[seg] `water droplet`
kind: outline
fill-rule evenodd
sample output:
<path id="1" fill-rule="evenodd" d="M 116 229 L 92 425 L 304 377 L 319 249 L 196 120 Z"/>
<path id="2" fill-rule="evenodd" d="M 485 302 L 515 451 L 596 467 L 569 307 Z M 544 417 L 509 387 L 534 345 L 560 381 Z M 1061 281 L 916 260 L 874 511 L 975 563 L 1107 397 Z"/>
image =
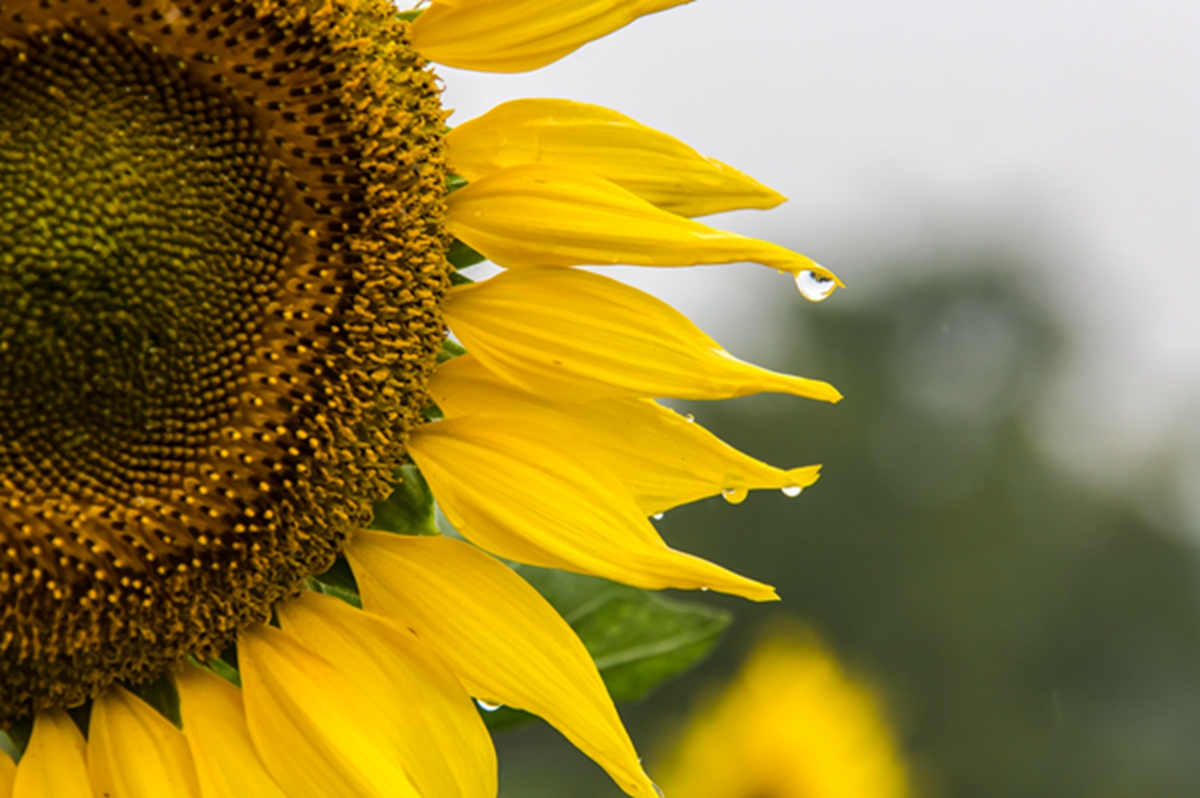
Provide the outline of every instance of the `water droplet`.
<path id="1" fill-rule="evenodd" d="M 651 784 L 659 798 L 665 798 L 665 794 L 660 787 L 652 782 Z"/>
<path id="2" fill-rule="evenodd" d="M 660 512 L 660 513 L 653 514 L 652 518 L 657 521 L 658 520 L 662 520 L 664 517 L 664 513 Z"/>
<path id="3" fill-rule="evenodd" d="M 736 505 L 744 501 L 748 495 L 748 490 L 745 488 L 728 488 L 723 490 L 721 495 L 728 503 Z"/>
<path id="4" fill-rule="evenodd" d="M 689 413 L 685 415 L 685 419 L 690 423 L 694 423 L 695 421 L 695 417 L 694 415 Z"/>
<path id="5" fill-rule="evenodd" d="M 491 704 L 479 699 L 475 699 L 478 706 L 483 710 L 487 712 L 494 712 L 502 708 L 503 704 Z"/>
<path id="6" fill-rule="evenodd" d="M 782 493 L 789 498 L 794 498 L 799 496 L 802 492 L 803 488 L 797 485 L 792 485 L 781 488 Z"/>
<path id="7" fill-rule="evenodd" d="M 709 592 L 710 588 L 706 586 L 703 586 L 698 589 L 703 592 Z"/>
<path id="8" fill-rule="evenodd" d="M 803 270 L 796 275 L 795 281 L 800 292 L 805 299 L 814 302 L 819 302 L 827 299 L 837 286 L 836 282 L 830 277 L 824 277 L 811 270 Z"/>

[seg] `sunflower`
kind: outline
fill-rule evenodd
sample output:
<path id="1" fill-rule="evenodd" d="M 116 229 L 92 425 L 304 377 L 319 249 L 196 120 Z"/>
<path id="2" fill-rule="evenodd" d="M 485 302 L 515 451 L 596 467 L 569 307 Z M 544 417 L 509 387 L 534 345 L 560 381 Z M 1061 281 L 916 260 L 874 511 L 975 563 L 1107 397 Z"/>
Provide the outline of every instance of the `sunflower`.
<path id="1" fill-rule="evenodd" d="M 868 689 L 845 674 L 837 661 L 808 631 L 792 630 L 766 639 L 750 656 L 739 675 L 718 699 L 695 714 L 659 776 L 667 794 L 681 798 L 904 798 L 911 793 L 908 771 L 878 700 Z"/>
<path id="2" fill-rule="evenodd" d="M 568 267 L 620 263 L 664 266 L 753 261 L 793 274 L 806 297 L 824 298 L 837 278 L 800 254 L 693 222 L 693 217 L 735 208 L 775 206 L 783 198 L 750 178 L 614 111 L 564 100 L 515 101 L 448 131 L 431 62 L 470 69 L 512 72 L 540 67 L 674 0 L 442 0 L 403 14 L 383 0 L 16 0 L 0 5 L 0 534 L 0 723 L 29 737 L 18 766 L 0 754 L 0 791 L 27 796 L 487 796 L 496 793 L 495 754 L 472 699 L 521 708 L 545 717 L 635 796 L 655 795 L 591 660 L 564 620 L 500 558 L 601 576 L 646 588 L 711 588 L 757 600 L 774 599 L 772 588 L 667 547 L 646 519 L 678 504 L 721 493 L 734 502 L 756 487 L 795 493 L 817 479 L 817 467 L 778 470 L 736 451 L 653 398 L 717 399 L 771 390 L 836 402 L 828 384 L 765 370 L 736 359 L 666 304 L 604 276 Z M 429 515 L 391 529 L 375 510 L 392 494 L 426 497 L 426 485 L 463 540 L 438 535 Z M 477 284 L 452 268 L 486 256 L 505 271 Z"/>

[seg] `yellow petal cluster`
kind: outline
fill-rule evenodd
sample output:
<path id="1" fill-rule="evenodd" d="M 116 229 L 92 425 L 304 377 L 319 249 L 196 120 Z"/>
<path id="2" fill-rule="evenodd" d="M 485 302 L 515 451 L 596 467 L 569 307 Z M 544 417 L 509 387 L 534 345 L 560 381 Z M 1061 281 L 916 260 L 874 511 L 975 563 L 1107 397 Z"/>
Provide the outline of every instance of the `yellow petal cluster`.
<path id="1" fill-rule="evenodd" d="M 619 264 L 670 266 L 751 261 L 833 287 L 841 282 L 811 259 L 782 247 L 709 227 L 690 218 L 731 209 L 774 207 L 783 197 L 749 177 L 613 110 L 548 98 L 506 104 L 448 134 L 450 164 L 469 185 L 447 196 L 447 226 L 457 238 L 508 270 L 490 279 L 453 288 L 441 307 L 449 329 L 471 353 L 440 366 L 428 390 L 442 414 L 410 434 L 408 450 L 450 522 L 468 541 L 360 530 L 344 544 L 363 608 L 309 590 L 276 605 L 275 624 L 255 623 L 238 634 L 236 685 L 227 664 L 181 664 L 170 676 L 179 697 L 179 726 L 123 687 L 113 687 L 94 702 L 86 740 L 70 715 L 56 708 L 37 711 L 29 744 L 18 764 L 0 754 L 0 798 L 235 798 L 492 798 L 498 790 L 495 754 L 474 700 L 538 713 L 604 768 L 624 791 L 637 798 L 657 796 L 589 654 L 569 626 L 519 574 L 496 557 L 574 571 L 647 588 L 709 588 L 760 601 L 776 599 L 773 588 L 667 546 L 647 518 L 681 504 L 720 494 L 738 501 L 751 489 L 778 489 L 792 496 L 818 479 L 819 465 L 780 470 L 741 453 L 657 399 L 715 400 L 771 391 L 836 403 L 842 396 L 825 382 L 770 371 L 737 359 L 670 306 L 615 280 L 570 266 Z M 541 67 L 649 13 L 679 5 L 686 0 L 434 0 L 412 24 L 412 42 L 430 60 L 459 68 L 511 72 Z"/>
<path id="2" fill-rule="evenodd" d="M 785 197 L 732 167 L 702 155 L 680 140 L 641 124 L 623 114 L 601 106 L 560 99 L 521 99 L 507 102 L 454 128 L 446 138 L 454 156 L 453 168 L 461 177 L 473 182 L 508 167 L 535 164 L 572 168 L 604 179 L 663 210 L 686 218 L 739 209 L 776 207 Z"/>
<path id="3" fill-rule="evenodd" d="M 666 303 L 613 279 L 585 271 L 559 269 L 511 270 L 479 284 L 456 287 L 448 295 L 443 310 L 453 332 L 484 366 L 528 392 L 561 401 L 606 397 L 665 397 L 702 400 L 731 398 L 764 392 L 777 392 L 836 403 L 842 396 L 829 383 L 772 372 L 737 359 Z"/>
<path id="4" fill-rule="evenodd" d="M 490 72 L 522 72 L 542 67 L 574 51 L 588 42 L 605 36 L 644 15 L 674 7 L 691 0 L 435 0 L 417 20 L 413 30 L 415 46 L 431 60 L 451 67 Z"/>
<path id="5" fill-rule="evenodd" d="M 807 257 L 772 243 L 719 230 L 662 209 L 611 181 L 571 166 L 528 163 L 495 171 L 451 195 L 449 201 L 450 229 L 457 237 L 499 265 L 510 268 L 547 266 L 604 265 L 686 266 L 750 261 L 797 275 L 806 271 L 836 282 L 834 275 Z"/>

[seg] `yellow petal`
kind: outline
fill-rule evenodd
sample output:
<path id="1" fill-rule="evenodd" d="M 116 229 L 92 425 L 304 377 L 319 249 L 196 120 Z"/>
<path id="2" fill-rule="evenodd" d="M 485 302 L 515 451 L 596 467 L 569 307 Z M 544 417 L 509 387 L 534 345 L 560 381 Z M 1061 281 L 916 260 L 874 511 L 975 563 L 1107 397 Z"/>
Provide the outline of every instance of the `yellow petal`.
<path id="1" fill-rule="evenodd" d="M 582 463 L 574 451 L 564 455 L 563 439 L 553 439 L 548 429 L 528 434 L 502 417 L 475 417 L 446 420 L 426 425 L 413 432 L 409 450 L 449 520 L 465 537 L 496 555 L 526 563 L 590 574 L 645 588 L 709 588 L 759 601 L 776 599 L 773 588 L 738 575 L 705 560 L 671 549 L 665 544 L 624 487 L 609 472 Z"/>
<path id="2" fill-rule="evenodd" d="M 534 163 L 570 167 L 602 177 L 661 209 L 690 218 L 740 208 L 772 209 L 786 198 L 730 166 L 704 156 L 677 139 L 643 125 L 622 114 L 597 105 L 557 99 L 521 99 L 502 104 L 482 116 L 455 127 L 447 137 L 451 169 L 471 182 L 508 167 Z"/>
<path id="3" fill-rule="evenodd" d="M 413 24 L 413 43 L 417 50 L 430 60 L 453 67 L 488 72 L 518 72 L 536 69 L 559 59 L 591 41 L 605 36 L 644 15 L 674 7 L 691 0 L 455 0 L 448 2 L 435 0 Z"/>
<path id="4" fill-rule="evenodd" d="M 509 167 L 489 174 L 450 195 L 448 202 L 450 232 L 500 266 L 511 268 L 542 266 L 605 265 L 683 266 L 750 261 L 797 275 L 811 273 L 840 285 L 836 277 L 811 259 L 775 244 L 722 231 L 658 208 L 629 191 L 597 175 L 562 166 L 529 164 Z"/>
<path id="5" fill-rule="evenodd" d="M 151 706 L 119 685 L 114 685 L 93 703 L 89 727 L 87 754 L 88 769 L 96 795 L 117 798 L 201 798 L 189 750 L 183 733 Z"/>
<path id="6" fill-rule="evenodd" d="M 202 668 L 189 666 L 174 679 L 180 696 L 181 712 L 188 745 L 193 757 L 202 798 L 288 798 L 267 772 L 251 741 L 244 712 L 241 691 L 224 679 Z"/>
<path id="7" fill-rule="evenodd" d="M 482 367 L 477 358 L 468 354 L 441 365 L 430 383 L 430 393 L 447 418 L 469 415 L 503 416 L 506 423 L 519 430 L 548 429 L 555 441 L 571 441 L 575 459 L 603 466 L 624 484 L 645 514 L 652 515 L 682 504 L 727 491 L 734 495 L 749 489 L 781 489 L 790 493 L 811 485 L 819 477 L 819 465 L 782 471 L 759 461 L 729 446 L 695 422 L 649 399 L 611 399 L 571 405 L 544 402 L 504 381 Z"/>
<path id="8" fill-rule="evenodd" d="M 398 746 L 406 756 L 403 765 L 422 796 L 477 798 L 494 798 L 497 791 L 496 759 L 492 741 L 471 698 L 450 669 L 411 630 L 327 596 L 306 593 L 279 608 L 279 617 L 284 629 L 300 638 L 310 649 L 321 651 L 366 694 L 389 711 L 397 726 Z"/>
<path id="9" fill-rule="evenodd" d="M 31 739 L 17 767 L 13 787 L 13 798 L 92 798 L 93 794 L 87 770 L 84 738 L 72 719 L 62 709 L 41 710 L 36 714 Z"/>
<path id="10" fill-rule="evenodd" d="M 589 272 L 570 269 L 530 269 L 502 273 L 483 282 L 452 288 L 444 304 L 444 313 L 454 333 L 485 367 L 529 392 L 557 400 L 572 401 L 609 397 L 720 399 L 766 392 L 786 393 L 827 401 L 838 401 L 842 396 L 827 383 L 768 371 L 735 358 L 681 314 L 662 301 L 618 281 Z"/>
<path id="11" fill-rule="evenodd" d="M 393 617 L 411 627 L 449 663 L 471 693 L 482 700 L 527 710 L 543 717 L 606 770 L 623 790 L 638 798 L 654 798 L 656 794 L 643 770 L 590 656 L 572 630 L 537 592 L 507 567 L 474 548 L 453 539 L 404 536 L 362 530 L 353 537 L 345 552 L 353 567 L 366 609 Z"/>
<path id="12" fill-rule="evenodd" d="M 420 798 L 402 766 L 402 753 L 397 746 L 388 707 L 381 707 L 326 658 L 312 651 L 294 636 L 270 626 L 260 625 L 242 631 L 237 642 L 243 686 L 243 698 L 250 735 L 268 771 L 288 795 L 309 798 Z"/>
<path id="13" fill-rule="evenodd" d="M 12 758 L 6 753 L 0 753 L 0 798 L 11 798 L 13 785 L 16 769 L 16 765 Z"/>

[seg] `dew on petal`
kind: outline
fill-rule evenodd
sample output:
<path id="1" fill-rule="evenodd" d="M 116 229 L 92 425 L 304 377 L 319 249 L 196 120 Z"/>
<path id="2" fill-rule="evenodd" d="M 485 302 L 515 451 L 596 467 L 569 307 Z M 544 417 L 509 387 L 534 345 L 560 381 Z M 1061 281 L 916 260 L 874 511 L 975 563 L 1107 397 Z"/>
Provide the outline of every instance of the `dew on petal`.
<path id="1" fill-rule="evenodd" d="M 811 270 L 802 270 L 796 276 L 795 281 L 802 296 L 806 299 L 813 302 L 819 302 L 828 298 L 838 285 L 832 277 L 822 276 Z"/>
<path id="2" fill-rule="evenodd" d="M 744 488 L 728 488 L 723 490 L 721 495 L 728 503 L 736 505 L 744 501 L 748 495 L 748 489 Z"/>
<path id="3" fill-rule="evenodd" d="M 802 493 L 803 489 L 800 485 L 792 485 L 781 488 L 781 492 L 786 496 L 790 498 L 798 497 Z"/>
<path id="4" fill-rule="evenodd" d="M 483 710 L 486 712 L 495 712 L 502 708 L 503 704 L 494 704 L 488 703 L 480 699 L 475 699 L 476 704 Z"/>

